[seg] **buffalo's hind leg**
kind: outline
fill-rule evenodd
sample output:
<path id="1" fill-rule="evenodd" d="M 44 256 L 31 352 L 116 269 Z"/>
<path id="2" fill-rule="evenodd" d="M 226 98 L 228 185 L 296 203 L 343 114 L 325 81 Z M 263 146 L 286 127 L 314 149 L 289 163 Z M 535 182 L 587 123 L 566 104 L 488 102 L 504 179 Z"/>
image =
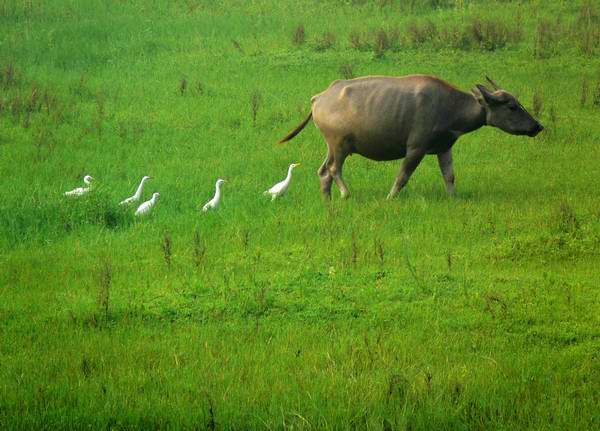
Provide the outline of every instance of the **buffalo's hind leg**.
<path id="1" fill-rule="evenodd" d="M 418 166 L 426 153 L 421 150 L 411 150 L 413 151 L 408 151 L 402 163 L 400 171 L 387 197 L 388 200 L 392 199 L 406 184 L 414 171 Z"/>
<path id="2" fill-rule="evenodd" d="M 348 155 L 343 149 L 339 148 L 335 150 L 334 155 L 333 162 L 330 167 L 329 170 L 332 176 L 340 190 L 341 196 L 344 199 L 349 197 L 349 191 L 345 183 L 342 178 L 342 173 L 343 165 Z"/>
<path id="3" fill-rule="evenodd" d="M 332 162 L 332 158 L 330 154 L 329 149 L 327 156 L 325 160 L 317 172 L 319 176 L 320 180 L 320 185 L 323 196 L 327 199 L 331 199 L 331 189 L 333 178 L 330 173 L 329 167 Z"/>
<path id="4" fill-rule="evenodd" d="M 453 168 L 453 162 L 451 149 L 448 149 L 448 151 L 441 153 L 437 155 L 438 159 L 438 163 L 445 182 L 446 190 L 449 195 L 454 195 L 455 191 L 455 178 Z"/>

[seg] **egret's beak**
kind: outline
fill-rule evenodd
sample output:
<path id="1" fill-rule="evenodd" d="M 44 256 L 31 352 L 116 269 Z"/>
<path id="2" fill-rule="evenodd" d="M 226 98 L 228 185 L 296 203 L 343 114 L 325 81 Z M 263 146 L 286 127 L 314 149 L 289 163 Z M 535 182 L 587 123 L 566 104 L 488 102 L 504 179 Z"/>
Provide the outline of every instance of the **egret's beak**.
<path id="1" fill-rule="evenodd" d="M 301 163 L 296 163 L 295 166 L 297 167 L 301 165 Z"/>

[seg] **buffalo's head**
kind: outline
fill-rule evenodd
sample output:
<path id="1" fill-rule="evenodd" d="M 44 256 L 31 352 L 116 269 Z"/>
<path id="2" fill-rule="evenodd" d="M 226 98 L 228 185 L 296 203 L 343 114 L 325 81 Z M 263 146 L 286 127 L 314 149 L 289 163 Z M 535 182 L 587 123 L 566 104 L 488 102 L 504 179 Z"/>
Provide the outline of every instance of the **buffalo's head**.
<path id="1" fill-rule="evenodd" d="M 543 126 L 527 112 L 527 111 L 512 94 L 502 89 L 489 78 L 486 77 L 496 91 L 492 92 L 482 85 L 478 84 L 472 91 L 476 98 L 486 111 L 486 124 L 497 127 L 508 133 L 516 135 L 526 135 L 533 137 L 543 130 Z"/>

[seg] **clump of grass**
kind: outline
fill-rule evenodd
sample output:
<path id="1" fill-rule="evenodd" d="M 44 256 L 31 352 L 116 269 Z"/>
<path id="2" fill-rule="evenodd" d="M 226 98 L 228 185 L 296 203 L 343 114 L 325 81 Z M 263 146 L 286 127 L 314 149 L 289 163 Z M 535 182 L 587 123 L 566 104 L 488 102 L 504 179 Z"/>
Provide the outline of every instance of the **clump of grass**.
<path id="1" fill-rule="evenodd" d="M 321 34 L 319 38 L 316 41 L 315 46 L 315 50 L 320 51 L 324 51 L 329 49 L 333 47 L 336 41 L 336 37 L 334 33 L 328 31 Z"/>
<path id="2" fill-rule="evenodd" d="M 300 45 L 304 44 L 306 39 L 306 35 L 305 28 L 303 24 L 299 24 L 295 29 L 292 35 L 292 43 L 295 45 Z"/>
<path id="3" fill-rule="evenodd" d="M 400 375 L 396 374 L 390 374 L 386 391 L 386 399 L 387 403 L 395 402 L 399 405 L 403 404 L 407 395 L 410 386 L 408 380 L 404 377 Z"/>
<path id="4" fill-rule="evenodd" d="M 251 95 L 251 100 L 250 100 L 252 119 L 253 125 L 255 128 L 256 124 L 256 121 L 257 117 L 262 101 L 262 95 L 260 91 L 259 90 L 255 90 Z"/>
<path id="5" fill-rule="evenodd" d="M 351 263 L 353 267 L 355 267 L 357 263 L 358 259 L 358 253 L 359 249 L 355 233 L 353 232 L 352 231 L 351 242 Z"/>
<path id="6" fill-rule="evenodd" d="M 100 313 L 104 315 L 105 320 L 108 320 L 110 308 L 110 293 L 113 275 L 112 263 L 108 258 L 104 258 L 100 263 L 99 268 L 98 285 L 99 289 L 98 294 L 98 304 Z"/>
<path id="7" fill-rule="evenodd" d="M 243 56 L 244 52 L 244 51 L 240 43 L 234 39 L 232 39 L 232 44 L 236 50 L 238 50 Z"/>
<path id="8" fill-rule="evenodd" d="M 565 201 L 561 201 L 558 205 L 554 212 L 553 217 L 554 223 L 556 228 L 560 233 L 573 235 L 577 233 L 580 229 L 580 223 L 572 207 Z"/>
<path id="9" fill-rule="evenodd" d="M 379 0 L 378 3 L 379 8 L 382 9 L 392 6 L 394 4 L 394 0 Z"/>
<path id="10" fill-rule="evenodd" d="M 0 83 L 4 89 L 8 89 L 8 88 L 17 86 L 18 81 L 20 73 L 14 66 L 12 63 L 10 63 L 0 68 Z"/>
<path id="11" fill-rule="evenodd" d="M 537 25 L 533 41 L 534 45 L 534 50 L 533 54 L 534 58 L 541 59 L 549 58 L 556 54 L 557 50 L 557 45 L 563 36 L 562 27 L 560 22 L 560 18 L 559 16 L 555 22 L 545 19 L 540 20 Z"/>
<path id="12" fill-rule="evenodd" d="M 197 229 L 194 234 L 193 243 L 193 261 L 196 268 L 199 268 L 201 265 L 206 253 L 206 247 L 202 241 L 200 234 Z"/>
<path id="13" fill-rule="evenodd" d="M 446 45 L 450 47 L 458 49 L 465 50 L 471 49 L 473 45 L 473 41 L 468 31 L 466 31 L 459 25 L 450 25 L 443 28 L 440 32 L 438 38 L 442 46 Z"/>
<path id="14" fill-rule="evenodd" d="M 62 122 L 65 116 L 67 108 L 66 104 L 58 99 L 58 97 L 52 94 L 48 90 L 44 90 L 44 96 L 43 101 L 47 114 L 54 122 L 58 123 Z"/>
<path id="15" fill-rule="evenodd" d="M 25 102 L 24 104 L 25 118 L 23 122 L 23 128 L 29 128 L 30 120 L 32 113 L 40 111 L 42 106 L 40 98 L 39 93 L 38 87 L 34 84 L 31 90 L 30 96 Z"/>
<path id="16" fill-rule="evenodd" d="M 484 19 L 476 17 L 472 19 L 470 26 L 471 35 L 476 45 L 483 50 L 492 51 L 505 47 L 508 42 L 516 42 L 522 39 L 522 31 L 517 27 L 510 27 L 505 23 L 496 19 Z"/>
<path id="17" fill-rule="evenodd" d="M 380 265 L 384 265 L 385 252 L 382 240 L 376 237 L 374 243 L 375 253 L 379 261 Z"/>
<path id="18" fill-rule="evenodd" d="M 361 33 L 357 30 L 352 30 L 349 35 L 349 41 L 351 46 L 356 50 L 362 50 L 363 48 L 363 42 Z"/>
<path id="19" fill-rule="evenodd" d="M 551 106 L 549 111 L 550 121 L 552 129 L 554 129 L 557 127 L 558 117 L 556 113 L 556 110 L 554 106 Z"/>
<path id="20" fill-rule="evenodd" d="M 484 296 L 485 304 L 484 311 L 490 313 L 493 318 L 498 317 L 498 308 L 501 313 L 501 317 L 506 317 L 508 310 L 508 306 L 506 302 L 500 294 L 492 292 L 487 292 Z"/>
<path id="21" fill-rule="evenodd" d="M 420 23 L 416 21 L 409 23 L 407 30 L 407 36 L 410 43 L 414 46 L 416 46 L 431 42 L 436 38 L 438 34 L 438 30 L 436 25 L 430 20 L 426 20 Z"/>
<path id="22" fill-rule="evenodd" d="M 30 95 L 25 108 L 28 113 L 37 112 L 41 111 L 41 101 L 39 89 L 35 84 L 32 87 Z"/>
<path id="23" fill-rule="evenodd" d="M 197 95 L 201 96 L 205 94 L 205 88 L 202 82 L 198 81 L 195 86 L 195 91 Z"/>
<path id="24" fill-rule="evenodd" d="M 375 33 L 374 48 L 374 54 L 376 58 L 380 58 L 384 56 L 386 51 L 390 48 L 390 40 L 387 33 L 383 28 L 379 28 Z"/>
<path id="25" fill-rule="evenodd" d="M 396 49 L 399 45 L 400 35 L 400 31 L 396 28 L 387 31 L 381 27 L 372 32 L 373 45 L 372 43 L 372 49 L 376 58 L 380 58 L 384 56 L 386 51 Z"/>
<path id="26" fill-rule="evenodd" d="M 595 108 L 600 108 L 600 76 L 599 78 L 595 85 L 592 96 L 592 103 Z"/>
<path id="27" fill-rule="evenodd" d="M 218 425 L 215 419 L 213 404 L 211 397 L 207 394 L 207 398 L 209 406 L 209 411 L 208 409 L 209 417 L 208 421 L 206 425 L 206 429 L 210 431 L 214 431 L 217 429 L 217 425 Z"/>
<path id="28" fill-rule="evenodd" d="M 461 382 L 457 381 L 452 384 L 451 396 L 451 400 L 453 404 L 458 404 L 462 395 L 464 391 L 464 386 Z"/>
<path id="29" fill-rule="evenodd" d="M 492 51 L 503 48 L 510 43 L 516 43 L 522 40 L 523 33 L 518 23 L 509 24 L 496 18 L 490 18 L 472 17 L 464 26 L 453 24 L 438 28 L 431 20 L 410 22 L 406 30 L 406 38 L 408 43 L 415 47 L 424 44 L 431 44 L 437 47 L 449 47 L 466 50 L 475 48 L 483 50 Z"/>
<path id="30" fill-rule="evenodd" d="M 339 71 L 340 75 L 345 79 L 351 79 L 355 77 L 353 67 L 351 63 L 345 63 L 340 66 Z"/>
<path id="31" fill-rule="evenodd" d="M 181 79 L 179 86 L 179 92 L 181 96 L 183 96 L 188 86 L 188 82 L 186 78 L 185 77 Z"/>
<path id="32" fill-rule="evenodd" d="M 90 360 L 88 359 L 86 355 L 84 355 L 82 359 L 81 366 L 81 370 L 83 374 L 86 379 L 90 377 L 92 373 L 92 364 Z"/>
<path id="33" fill-rule="evenodd" d="M 54 150 L 55 142 L 54 134 L 53 130 L 47 127 L 40 127 L 38 131 L 35 134 L 34 143 L 36 150 L 35 161 L 40 162 L 46 159 L 46 156 Z"/>
<path id="34" fill-rule="evenodd" d="M 76 82 L 72 83 L 69 87 L 69 91 L 75 96 L 82 99 L 86 99 L 93 100 L 95 96 L 94 92 L 89 86 L 87 80 L 87 74 L 81 74 Z"/>
<path id="35" fill-rule="evenodd" d="M 96 107 L 96 114 L 94 122 L 94 126 L 99 136 L 102 137 L 103 125 L 104 120 L 106 112 L 105 111 L 105 97 L 103 92 L 99 91 L 96 95 L 95 101 Z"/>
<path id="36" fill-rule="evenodd" d="M 541 93 L 537 90 L 536 90 L 533 97 L 533 113 L 535 117 L 539 118 L 541 116 L 544 107 L 543 100 Z"/>
<path id="37" fill-rule="evenodd" d="M 170 268 L 172 260 L 172 239 L 169 233 L 166 233 L 164 237 L 163 242 L 161 246 L 163 253 L 163 257 L 168 268 Z"/>
<path id="38" fill-rule="evenodd" d="M 580 101 L 580 106 L 581 108 L 585 107 L 585 106 L 587 102 L 587 96 L 589 89 L 589 85 L 587 76 L 583 76 L 581 84 Z"/>
<path id="39" fill-rule="evenodd" d="M 243 249 L 247 249 L 249 244 L 250 238 L 250 231 L 247 229 L 241 229 L 243 230 L 239 231 L 239 236 L 241 244 L 243 248 Z"/>
<path id="40" fill-rule="evenodd" d="M 21 113 L 23 109 L 23 103 L 20 95 L 16 94 L 9 103 L 10 103 L 10 112 L 12 116 L 14 121 L 18 121 L 20 117 Z"/>
<path id="41" fill-rule="evenodd" d="M 581 4 L 577 18 L 575 22 L 575 33 L 577 36 L 580 49 L 583 54 L 587 56 L 593 55 L 600 47 L 600 16 L 596 8 L 596 2 L 592 0 L 586 0 Z"/>

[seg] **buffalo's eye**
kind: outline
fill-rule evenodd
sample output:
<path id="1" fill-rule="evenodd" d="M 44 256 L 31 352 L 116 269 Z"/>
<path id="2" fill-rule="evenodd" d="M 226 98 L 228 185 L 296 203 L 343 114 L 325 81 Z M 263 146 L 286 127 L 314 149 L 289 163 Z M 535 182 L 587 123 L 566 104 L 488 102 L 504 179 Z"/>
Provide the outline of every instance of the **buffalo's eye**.
<path id="1" fill-rule="evenodd" d="M 509 108 L 511 111 L 515 111 L 519 108 L 515 105 L 510 105 Z"/>

